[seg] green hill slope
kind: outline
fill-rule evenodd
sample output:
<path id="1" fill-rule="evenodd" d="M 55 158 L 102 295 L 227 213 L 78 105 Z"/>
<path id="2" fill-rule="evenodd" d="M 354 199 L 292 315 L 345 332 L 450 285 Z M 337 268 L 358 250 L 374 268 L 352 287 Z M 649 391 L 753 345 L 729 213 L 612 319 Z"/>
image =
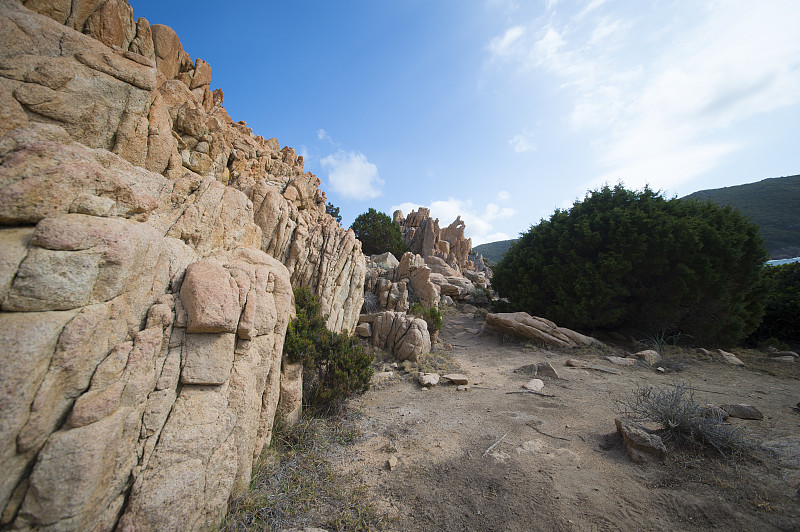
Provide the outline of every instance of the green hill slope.
<path id="1" fill-rule="evenodd" d="M 497 264 L 515 241 L 517 239 L 510 239 L 512 240 L 497 241 L 483 244 L 473 247 L 473 253 L 479 253 L 491 264 Z"/>
<path id="2" fill-rule="evenodd" d="M 717 189 L 699 191 L 685 197 L 702 200 L 709 200 L 721 205 L 731 205 L 752 219 L 760 228 L 771 259 L 796 257 L 800 255 L 800 201 L 800 175 L 771 178 L 754 183 Z"/>

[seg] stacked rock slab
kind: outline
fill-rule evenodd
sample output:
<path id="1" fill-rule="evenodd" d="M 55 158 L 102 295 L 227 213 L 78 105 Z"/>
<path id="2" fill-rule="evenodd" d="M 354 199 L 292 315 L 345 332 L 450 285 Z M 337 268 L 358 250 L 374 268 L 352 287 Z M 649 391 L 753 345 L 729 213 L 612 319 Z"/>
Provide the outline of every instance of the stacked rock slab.
<path id="1" fill-rule="evenodd" d="M 201 60 L 191 61 L 171 28 L 133 19 L 131 6 L 123 0 L 0 1 L 0 326 L 0 528 L 57 530 L 192 530 L 213 527 L 224 513 L 230 493 L 248 483 L 254 459 L 269 440 L 276 414 L 297 417 L 300 371 L 281 358 L 284 334 L 293 310 L 292 285 L 310 285 L 319 296 L 333 331 L 354 330 L 362 302 L 365 267 L 359 241 L 324 212 L 325 198 L 293 150 L 253 134 L 245 123 L 234 123 L 221 106 L 222 92 L 210 90 L 210 66 Z"/>

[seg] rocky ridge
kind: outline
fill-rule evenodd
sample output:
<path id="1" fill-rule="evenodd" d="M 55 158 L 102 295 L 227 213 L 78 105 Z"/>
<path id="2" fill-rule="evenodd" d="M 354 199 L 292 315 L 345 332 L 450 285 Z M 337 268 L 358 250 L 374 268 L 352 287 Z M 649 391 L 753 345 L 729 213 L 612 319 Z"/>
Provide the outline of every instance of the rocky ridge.
<path id="1" fill-rule="evenodd" d="M 292 149 L 256 135 L 244 122 L 233 122 L 222 106 L 222 90 L 210 90 L 211 67 L 199 58 L 192 62 L 172 28 L 134 19 L 131 6 L 124 0 L 0 0 L 0 248 L 0 338 L 5 346 L 0 362 L 0 524 L 7 529 L 75 530 L 179 530 L 212 527 L 224 513 L 230 493 L 248 484 L 253 461 L 269 440 L 276 414 L 292 420 L 300 411 L 301 371 L 281 358 L 285 328 L 293 312 L 292 286 L 307 285 L 318 295 L 333 331 L 353 331 L 359 318 L 366 268 L 359 241 L 327 214 L 318 178 L 303 170 L 303 160 Z"/>

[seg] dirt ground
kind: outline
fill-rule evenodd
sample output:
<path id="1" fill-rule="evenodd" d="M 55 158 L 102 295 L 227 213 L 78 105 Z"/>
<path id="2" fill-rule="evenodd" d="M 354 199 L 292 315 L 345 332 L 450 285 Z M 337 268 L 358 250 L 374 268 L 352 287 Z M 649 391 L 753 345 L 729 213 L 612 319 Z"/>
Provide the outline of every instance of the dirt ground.
<path id="1" fill-rule="evenodd" d="M 780 362 L 775 362 L 777 376 L 685 355 L 672 371 L 660 372 L 643 365 L 632 367 L 614 366 L 601 358 L 612 353 L 595 350 L 548 350 L 487 333 L 475 334 L 483 319 L 452 310 L 445 317 L 441 340 L 453 348 L 438 344 L 433 351 L 444 352 L 470 382 L 467 391 L 445 382 L 424 391 L 412 376 L 397 370 L 348 404 L 349 417 L 355 418 L 364 436 L 336 460 L 337 470 L 356 473 L 369 487 L 374 504 L 390 517 L 389 531 L 469 531 L 732 530 L 800 530 L 800 409 L 800 381 L 794 368 L 781 376 Z M 613 423 L 619 412 L 614 400 L 645 384 L 664 387 L 681 383 L 693 387 L 696 401 L 720 404 L 743 403 L 753 405 L 765 414 L 763 421 L 730 420 L 745 427 L 756 443 L 776 440 L 781 453 L 758 452 L 755 457 L 731 462 L 707 452 L 690 450 L 671 453 L 665 460 L 634 464 L 628 456 Z M 542 377 L 549 397 L 517 392 L 532 377 L 514 370 L 541 361 L 549 361 L 561 378 Z M 617 374 L 564 366 L 569 357 L 621 371 Z M 387 462 L 397 460 L 392 469 Z"/>

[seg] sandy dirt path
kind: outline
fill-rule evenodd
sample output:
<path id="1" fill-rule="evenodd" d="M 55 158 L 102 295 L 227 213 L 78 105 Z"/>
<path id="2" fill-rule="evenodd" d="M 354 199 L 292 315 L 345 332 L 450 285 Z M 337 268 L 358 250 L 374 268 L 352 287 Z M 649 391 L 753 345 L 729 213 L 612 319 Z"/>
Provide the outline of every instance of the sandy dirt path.
<path id="1" fill-rule="evenodd" d="M 483 321 L 453 310 L 446 315 L 441 340 L 453 346 L 448 353 L 460 372 L 469 377 L 470 389 L 463 391 L 444 383 L 424 391 L 414 378 L 399 371 L 350 403 L 347 410 L 356 418 L 365 436 L 335 464 L 341 471 L 354 472 L 369 485 L 373 501 L 392 518 L 389 529 L 417 531 L 660 530 L 800 530 L 800 499 L 796 490 L 800 481 L 800 380 L 776 377 L 711 361 L 691 361 L 682 371 L 661 373 L 644 366 L 623 369 L 600 358 L 611 353 L 544 349 L 506 340 L 494 334 L 473 334 Z M 746 403 L 757 407 L 766 417 L 760 421 L 732 420 L 746 427 L 756 441 L 777 440 L 784 452 L 781 456 L 767 455 L 732 464 L 705 452 L 691 451 L 671 454 L 665 461 L 640 464 L 631 462 L 615 429 L 616 399 L 641 385 L 668 386 L 683 382 L 696 389 L 695 399 L 719 404 Z M 544 391 L 554 397 L 514 393 L 532 377 L 513 370 L 542 361 L 549 361 L 559 374 L 559 379 L 544 377 Z M 564 366 L 569 357 L 621 371 L 615 374 Z"/>

